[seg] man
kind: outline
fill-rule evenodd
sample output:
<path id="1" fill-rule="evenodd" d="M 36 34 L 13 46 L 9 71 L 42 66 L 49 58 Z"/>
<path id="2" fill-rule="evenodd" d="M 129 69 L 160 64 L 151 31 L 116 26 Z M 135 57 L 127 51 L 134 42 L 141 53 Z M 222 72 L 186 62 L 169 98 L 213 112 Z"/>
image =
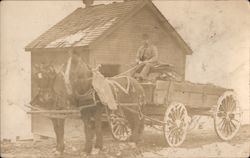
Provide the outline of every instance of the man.
<path id="1" fill-rule="evenodd" d="M 137 66 L 132 74 L 132 75 L 141 80 L 145 80 L 147 76 L 150 71 L 150 70 L 153 66 L 157 65 L 158 61 L 158 51 L 156 46 L 152 44 L 151 43 L 148 34 L 143 34 L 142 39 L 143 37 L 143 42 L 142 46 L 140 46 L 137 52 L 136 59 Z M 139 73 L 139 75 L 137 76 L 134 75 L 137 73 Z"/>

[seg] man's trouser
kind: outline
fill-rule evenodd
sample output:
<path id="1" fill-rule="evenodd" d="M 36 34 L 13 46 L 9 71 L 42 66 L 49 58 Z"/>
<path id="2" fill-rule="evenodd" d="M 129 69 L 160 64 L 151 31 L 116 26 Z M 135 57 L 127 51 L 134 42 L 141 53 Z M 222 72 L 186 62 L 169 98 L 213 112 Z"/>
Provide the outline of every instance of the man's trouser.
<path id="1" fill-rule="evenodd" d="M 157 63 L 155 62 L 145 62 L 147 63 L 142 63 L 137 66 L 132 74 L 133 77 L 135 74 L 136 73 L 140 73 L 140 76 L 144 79 L 146 78 L 149 73 L 152 67 L 153 68 Z"/>

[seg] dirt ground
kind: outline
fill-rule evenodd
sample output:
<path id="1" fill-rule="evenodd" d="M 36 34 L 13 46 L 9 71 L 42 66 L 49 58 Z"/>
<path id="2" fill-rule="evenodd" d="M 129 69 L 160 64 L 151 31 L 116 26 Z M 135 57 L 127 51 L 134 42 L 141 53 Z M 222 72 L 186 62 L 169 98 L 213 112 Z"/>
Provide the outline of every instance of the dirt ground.
<path id="1" fill-rule="evenodd" d="M 131 148 L 131 144 L 114 141 L 108 132 L 105 133 L 104 142 L 104 149 L 97 155 L 92 155 L 88 157 L 95 158 L 131 158 L 135 157 L 156 158 L 165 158 L 182 157 L 189 158 L 220 157 L 230 157 L 234 158 L 243 157 L 249 157 L 250 149 L 250 125 L 243 125 L 240 130 L 237 134 L 232 140 L 228 142 L 224 142 L 219 139 L 213 130 L 203 129 L 196 129 L 189 132 L 185 141 L 180 147 L 176 148 L 171 148 L 167 146 L 163 135 L 161 131 L 158 131 L 151 127 L 146 127 L 144 134 L 144 140 L 140 147 L 141 154 L 134 154 L 139 152 Z M 45 138 L 38 141 L 31 141 L 33 140 L 11 142 L 5 141 L 1 141 L 1 157 L 33 158 L 40 158 L 59 157 L 54 154 L 55 143 L 55 139 L 51 138 Z M 84 141 L 76 138 L 65 141 L 66 146 L 65 153 L 60 157 L 67 158 L 73 158 L 84 157 L 81 152 L 84 146 Z"/>

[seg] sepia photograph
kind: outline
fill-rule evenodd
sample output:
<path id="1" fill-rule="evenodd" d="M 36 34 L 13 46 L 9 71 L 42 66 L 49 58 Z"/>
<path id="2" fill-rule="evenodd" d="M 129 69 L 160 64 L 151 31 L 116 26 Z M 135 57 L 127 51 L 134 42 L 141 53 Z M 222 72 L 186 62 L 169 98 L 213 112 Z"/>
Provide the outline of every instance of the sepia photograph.
<path id="1" fill-rule="evenodd" d="M 0 85 L 1 91 L 0 130 L 0 157 L 7 158 L 230 158 L 248 158 L 250 154 L 250 103 L 249 99 L 250 67 L 250 6 L 248 0 L 45 0 L 2 0 L 0 4 L 0 50 L 1 72 Z"/>

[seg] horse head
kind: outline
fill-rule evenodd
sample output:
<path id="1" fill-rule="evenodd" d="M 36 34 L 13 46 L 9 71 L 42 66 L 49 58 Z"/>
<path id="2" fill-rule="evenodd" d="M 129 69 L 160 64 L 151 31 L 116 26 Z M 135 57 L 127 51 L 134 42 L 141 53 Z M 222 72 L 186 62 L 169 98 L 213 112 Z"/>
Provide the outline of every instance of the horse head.
<path id="1" fill-rule="evenodd" d="M 84 94 L 89 91 L 92 87 L 92 80 L 93 72 L 90 66 L 82 60 L 80 58 L 74 65 L 72 61 L 72 65 L 71 69 L 72 73 L 70 73 L 70 76 L 71 80 L 70 80 L 72 87 L 74 93 L 80 95 Z"/>
<path id="2" fill-rule="evenodd" d="M 34 71 L 33 75 L 33 79 L 34 79 L 38 89 L 38 93 L 36 97 L 35 97 L 36 99 L 31 101 L 31 104 L 35 104 L 34 103 L 40 106 L 50 106 L 54 105 L 55 101 L 55 94 L 53 88 L 57 74 L 54 67 L 50 64 L 46 64 L 42 63 L 42 64 L 36 64 L 33 70 Z"/>
<path id="3" fill-rule="evenodd" d="M 51 88 L 55 80 L 56 76 L 56 72 L 53 66 L 54 65 L 48 64 L 41 63 L 43 64 L 39 64 L 35 65 L 34 72 L 34 76 L 33 76 L 36 82 L 39 89 L 47 89 Z"/>

